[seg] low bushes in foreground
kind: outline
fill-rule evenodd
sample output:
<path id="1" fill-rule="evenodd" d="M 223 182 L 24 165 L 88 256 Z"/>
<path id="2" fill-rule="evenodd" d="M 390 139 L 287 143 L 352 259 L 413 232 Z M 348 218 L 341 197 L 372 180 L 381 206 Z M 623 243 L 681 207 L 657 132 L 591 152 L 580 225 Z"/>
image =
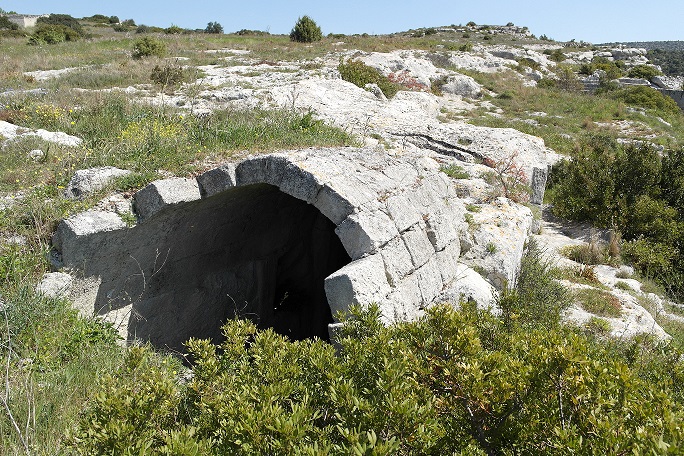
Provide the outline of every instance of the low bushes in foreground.
<path id="1" fill-rule="evenodd" d="M 585 454 L 590 447 L 595 454 L 666 454 L 684 444 L 682 397 L 679 384 L 684 378 L 684 368 L 670 348 L 660 347 L 659 354 L 646 363 L 640 342 L 625 343 L 627 349 L 608 348 L 569 330 L 505 328 L 501 321 L 471 307 L 459 312 L 445 305 L 431 309 L 422 320 L 386 328 L 379 323 L 377 308 L 354 312 L 347 322 L 337 356 L 333 347 L 319 341 L 291 342 L 269 330 L 259 331 L 247 321 L 233 321 L 224 326 L 225 342 L 217 347 L 208 341 L 194 340 L 187 342 L 192 365 L 190 381 L 178 381 L 178 372 L 143 346 L 130 349 L 123 367 L 103 380 L 101 390 L 73 437 L 74 450 L 81 454 L 138 454 L 141 450 L 151 454 L 513 454 Z M 642 362 L 660 373 L 652 382 L 653 371 L 643 371 Z"/>

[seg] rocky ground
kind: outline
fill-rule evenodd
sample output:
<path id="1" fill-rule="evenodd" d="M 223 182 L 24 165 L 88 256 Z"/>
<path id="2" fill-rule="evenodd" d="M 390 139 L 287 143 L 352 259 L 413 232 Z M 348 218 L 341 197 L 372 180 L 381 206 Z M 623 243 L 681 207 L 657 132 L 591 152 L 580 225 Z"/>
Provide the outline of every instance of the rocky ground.
<path id="1" fill-rule="evenodd" d="M 305 113 L 350 132 L 367 148 L 384 151 L 393 156 L 426 155 L 446 169 L 455 165 L 463 174 L 451 178 L 451 183 L 468 210 L 466 217 L 468 227 L 462 231 L 459 271 L 463 278 L 460 285 L 444 298 L 471 297 L 487 307 L 494 302 L 497 290 L 514 283 L 526 241 L 531 237 L 537 240 L 558 267 L 570 270 L 584 267 L 560 254 L 566 247 L 591 242 L 590 228 L 571 226 L 544 216 L 540 204 L 517 203 L 504 196 L 484 161 L 503 163 L 510 159 L 528 180 L 560 159 L 559 155 L 545 145 L 542 139 L 511 129 L 479 127 L 465 121 L 470 110 L 484 110 L 495 116 L 501 112 L 492 102 L 481 98 L 488 90 L 460 71 L 502 72 L 518 66 L 520 59 L 531 59 L 537 68 L 515 73 L 526 85 L 533 86 L 543 78 L 553 77 L 556 65 L 543 51 L 558 45 L 503 46 L 477 46 L 471 51 L 455 51 L 438 55 L 424 51 L 401 50 L 385 53 L 367 53 L 347 48 L 340 42 L 339 51 L 311 61 L 262 62 L 251 57 L 247 49 L 213 49 L 220 63 L 198 67 L 204 76 L 172 93 L 159 93 L 144 85 L 118 89 L 141 102 L 181 107 L 196 116 L 227 107 L 285 108 Z M 655 320 L 654 315 L 665 314 L 674 319 L 684 319 L 669 310 L 680 307 L 650 293 L 643 292 L 641 283 L 633 279 L 629 267 L 594 266 L 595 283 L 587 284 L 565 281 L 569 288 L 593 287 L 610 293 L 619 301 L 621 316 L 611 318 L 592 315 L 577 304 L 567 314 L 567 320 L 583 325 L 598 317 L 606 321 L 613 336 L 627 337 L 646 332 L 662 339 L 668 336 Z M 341 60 L 356 58 L 388 75 L 400 75 L 414 90 L 399 91 L 390 101 L 375 87 L 362 88 L 341 79 L 337 66 Z M 566 51 L 569 63 L 587 62 L 597 55 L 624 61 L 627 67 L 647 63 L 643 49 L 616 48 L 598 51 Z M 80 140 L 58 132 L 30 131 L 0 121 L 0 133 L 9 141 L 19 135 L 37 135 L 46 140 L 75 145 Z M 73 68 L 27 73 L 37 81 L 61 77 Z M 69 187 L 70 198 L 87 192 L 82 172 Z M 121 212 L 128 209 L 114 196 L 99 206 Z M 65 280 L 62 276 L 53 275 L 39 286 L 50 294 L 61 286 L 50 284 L 49 280 Z M 435 80 L 441 82 L 441 96 L 430 92 Z M 663 85 L 682 83 L 662 78 Z M 634 125 L 626 124 L 617 126 L 628 131 Z M 543 190 L 534 197 L 541 204 Z M 98 180 L 89 178 L 88 185 Z"/>

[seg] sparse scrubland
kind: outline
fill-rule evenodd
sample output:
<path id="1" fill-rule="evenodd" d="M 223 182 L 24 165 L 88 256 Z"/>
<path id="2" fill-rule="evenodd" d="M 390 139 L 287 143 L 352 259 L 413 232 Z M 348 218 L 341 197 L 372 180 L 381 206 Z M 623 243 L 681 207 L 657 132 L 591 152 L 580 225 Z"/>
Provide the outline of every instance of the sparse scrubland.
<path id="1" fill-rule="evenodd" d="M 344 40 L 346 49 L 375 52 L 409 49 L 428 51 L 436 65 L 451 68 L 443 53 L 471 51 L 474 43 L 517 45 L 524 39 L 472 24 L 466 33 L 440 34 L 431 28 L 389 36 L 323 36 L 307 21 L 308 40 L 251 31 L 223 35 L 219 23 L 209 23 L 206 33 L 177 32 L 135 33 L 136 23 L 95 16 L 77 26 L 61 15 L 54 15 L 30 33 L 0 33 L 0 92 L 14 91 L 0 96 L 0 119 L 25 128 L 64 132 L 84 140 L 78 147 L 59 145 L 29 135 L 0 143 L 0 234 L 0 377 L 0 453 L 9 455 L 98 454 L 220 455 L 229 454 L 373 455 L 462 454 L 681 454 L 684 443 L 684 324 L 674 319 L 658 321 L 674 339 L 662 342 L 646 335 L 627 340 L 610 339 L 607 318 L 621 316 L 620 302 L 604 289 L 568 290 L 558 280 L 598 285 L 589 263 L 627 262 L 669 297 L 684 300 L 684 117 L 673 101 L 648 88 L 605 89 L 596 94 L 583 93 L 575 79 L 580 65 L 567 64 L 563 52 L 548 53 L 564 66 L 547 83 L 526 86 L 515 70 L 495 73 L 464 71 L 485 87 L 482 104 L 467 112 L 441 112 L 442 121 L 464 120 L 477 125 L 513 128 L 544 139 L 546 145 L 570 159 L 553 167 L 547 197 L 556 215 L 610 229 L 619 234 L 605 252 L 589 247 L 568 252 L 587 267 L 576 271 L 556 269 L 533 241 L 528 243 L 517 280 L 498 296 L 498 316 L 466 303 L 434 306 L 420 320 L 384 326 L 375 306 L 339 316 L 344 322 L 336 346 L 317 340 L 295 342 L 243 320 L 230 321 L 223 327 L 224 341 L 189 340 L 184 356 L 170 355 L 143 344 L 122 348 L 116 329 L 98 319 L 79 315 L 66 300 L 40 296 L 34 287 L 49 267 L 49 242 L 58 220 L 91 207 L 111 191 L 131 192 L 166 174 L 189 176 L 213 164 L 244 154 L 313 146 L 358 145 L 364 140 L 303 110 L 292 108 L 227 108 L 195 116 L 194 105 L 202 89 L 187 83 L 204 76 L 198 65 L 238 65 L 206 51 L 220 49 L 250 50 L 251 65 L 294 60 L 314 68 Z M 60 196 L 76 169 L 114 165 L 134 172 L 80 201 Z M 358 85 L 377 84 L 388 98 L 405 88 L 349 55 L 335 66 L 342 78 Z M 176 106 L 137 101 L 119 89 L 138 86 L 151 96 L 168 97 L 183 90 L 188 103 Z M 582 327 L 562 324 L 562 315 L 575 301 L 597 316 Z M 56 79 L 40 81 L 26 72 L 77 67 Z M 452 164 L 442 169 L 454 179 L 469 179 L 464 169 Z M 650 76 L 649 69 L 640 68 L 632 76 Z M 619 69 L 599 60 L 604 71 Z M 534 44 L 548 44 L 550 40 L 525 39 Z M 520 60 L 518 71 L 534 63 Z M 45 152 L 31 158 L 32 149 Z"/>

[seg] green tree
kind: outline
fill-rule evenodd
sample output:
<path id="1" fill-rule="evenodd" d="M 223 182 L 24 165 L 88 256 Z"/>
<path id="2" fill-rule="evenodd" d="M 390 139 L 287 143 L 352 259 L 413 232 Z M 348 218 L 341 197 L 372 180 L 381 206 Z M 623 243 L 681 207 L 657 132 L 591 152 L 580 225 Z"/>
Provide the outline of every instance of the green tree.
<path id="1" fill-rule="evenodd" d="M 319 26 L 309 17 L 307 15 L 300 17 L 292 30 L 290 34 L 290 41 L 309 43 L 322 40 L 323 35 Z"/>
<path id="2" fill-rule="evenodd" d="M 216 34 L 221 34 L 225 31 L 224 30 L 221 24 L 217 22 L 209 22 L 206 28 L 205 29 L 205 33 Z"/>

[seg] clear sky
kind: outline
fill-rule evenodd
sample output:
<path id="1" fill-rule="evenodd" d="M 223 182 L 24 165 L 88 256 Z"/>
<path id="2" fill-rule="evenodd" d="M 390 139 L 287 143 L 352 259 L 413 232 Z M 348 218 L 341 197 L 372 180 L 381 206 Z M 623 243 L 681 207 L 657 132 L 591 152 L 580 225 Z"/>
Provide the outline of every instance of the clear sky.
<path id="1" fill-rule="evenodd" d="M 509 22 L 528 27 L 537 36 L 544 34 L 551 38 L 565 41 L 573 39 L 592 42 L 684 40 L 684 0 L 578 0 L 570 1 L 544 0 L 454 0 L 448 1 L 426 0 L 412 1 L 390 0 L 237 0 L 119 0 L 115 1 L 69 0 L 0 0 L 0 8 L 26 14 L 65 13 L 79 18 L 96 14 L 117 15 L 121 20 L 131 18 L 139 24 L 167 27 L 173 24 L 190 29 L 203 28 L 211 21 L 219 22 L 227 33 L 243 29 L 263 30 L 287 35 L 299 16 L 310 15 L 321 27 L 324 33 L 360 33 L 379 34 L 403 31 L 414 28 L 467 23 L 473 21 L 479 24 L 505 24 Z"/>

